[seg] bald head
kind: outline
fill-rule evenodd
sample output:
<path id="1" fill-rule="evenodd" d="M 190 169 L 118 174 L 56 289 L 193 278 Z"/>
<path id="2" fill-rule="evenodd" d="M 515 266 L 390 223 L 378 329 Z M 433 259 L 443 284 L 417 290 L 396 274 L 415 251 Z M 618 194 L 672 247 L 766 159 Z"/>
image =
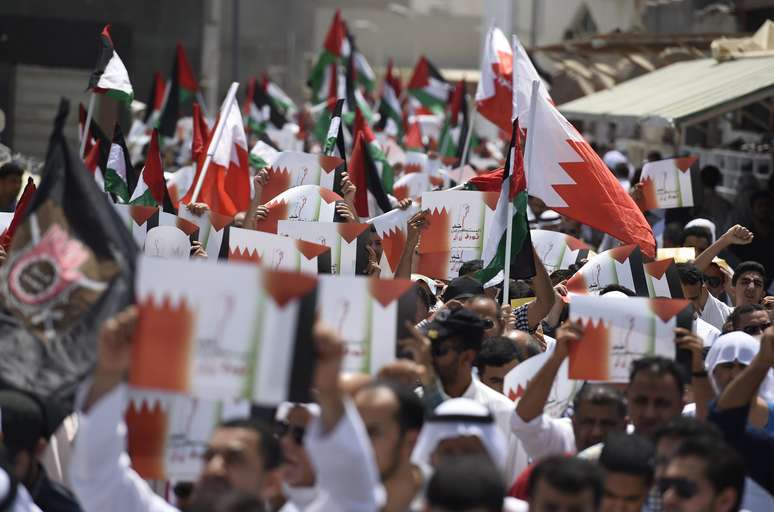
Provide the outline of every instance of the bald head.
<path id="1" fill-rule="evenodd" d="M 483 319 L 489 319 L 494 326 L 484 332 L 484 337 L 498 336 L 502 334 L 503 328 L 499 309 L 496 301 L 489 297 L 483 295 L 479 295 L 470 300 L 464 307 L 475 313 Z"/>

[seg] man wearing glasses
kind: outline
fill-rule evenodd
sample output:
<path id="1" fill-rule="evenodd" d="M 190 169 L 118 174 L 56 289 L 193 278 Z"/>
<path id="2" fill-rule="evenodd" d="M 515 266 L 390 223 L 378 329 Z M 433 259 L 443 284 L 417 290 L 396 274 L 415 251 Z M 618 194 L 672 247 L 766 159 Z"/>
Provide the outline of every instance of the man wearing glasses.
<path id="1" fill-rule="evenodd" d="M 755 303 L 737 307 L 729 318 L 732 330 L 737 331 L 742 331 L 750 335 L 759 339 L 764 331 L 772 325 L 768 312 L 764 306 L 760 304 Z"/>

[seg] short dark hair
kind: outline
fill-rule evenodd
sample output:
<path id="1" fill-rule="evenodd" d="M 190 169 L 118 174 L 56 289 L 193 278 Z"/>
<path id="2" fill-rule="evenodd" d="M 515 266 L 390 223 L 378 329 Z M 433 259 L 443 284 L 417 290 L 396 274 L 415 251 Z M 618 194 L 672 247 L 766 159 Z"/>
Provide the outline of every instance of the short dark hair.
<path id="1" fill-rule="evenodd" d="M 758 311 L 766 311 L 766 309 L 763 305 L 759 304 L 748 304 L 739 306 L 734 309 L 729 316 L 727 321 L 731 323 L 731 325 L 734 330 L 739 328 L 742 315 L 746 315 Z"/>
<path id="2" fill-rule="evenodd" d="M 683 229 L 680 239 L 680 245 L 684 247 L 687 237 L 692 236 L 700 238 L 704 238 L 707 240 L 708 244 L 712 244 L 712 235 L 709 229 L 705 227 L 696 225 L 698 226 L 693 226 Z"/>
<path id="3" fill-rule="evenodd" d="M 717 187 L 722 181 L 722 176 L 721 172 L 717 166 L 711 165 L 707 165 L 702 167 L 700 171 L 700 178 L 703 185 L 708 188 L 713 189 Z"/>
<path id="4" fill-rule="evenodd" d="M 745 463 L 738 453 L 724 442 L 701 437 L 694 439 L 687 439 L 679 446 L 673 458 L 692 457 L 701 459 L 705 462 L 704 475 L 709 481 L 716 492 L 720 492 L 730 487 L 736 491 L 737 498 L 732 510 L 737 512 L 740 508 L 745 484 Z"/>
<path id="5" fill-rule="evenodd" d="M 603 469 L 610 472 L 627 474 L 642 477 L 649 487 L 653 480 L 655 448 L 651 442 L 636 434 L 630 434 L 616 432 L 611 434 L 607 437 L 599 458 L 599 462 Z"/>
<path id="6" fill-rule="evenodd" d="M 766 271 L 763 265 L 756 261 L 744 261 L 737 266 L 734 270 L 734 274 L 732 278 L 732 286 L 736 286 L 738 280 L 741 275 L 746 272 L 755 272 L 760 274 L 764 282 L 764 286 L 766 285 L 767 277 Z"/>
<path id="7" fill-rule="evenodd" d="M 264 469 L 269 470 L 277 468 L 281 463 L 282 459 L 281 448 L 278 440 L 275 436 L 273 430 L 264 422 L 256 418 L 250 417 L 227 420 L 220 423 L 219 428 L 239 428 L 253 431 L 257 433 L 259 438 L 259 445 Z"/>
<path id="8" fill-rule="evenodd" d="M 568 457 L 560 455 L 556 455 L 545 458 L 536 465 L 528 478 L 527 489 L 528 497 L 532 500 L 539 481 L 544 480 L 553 487 L 569 494 L 578 494 L 588 489 L 592 490 L 595 508 L 599 507 L 602 498 L 603 486 L 603 476 L 599 467 L 588 460 L 575 457 Z"/>
<path id="9" fill-rule="evenodd" d="M 500 367 L 510 363 L 515 360 L 521 361 L 516 344 L 509 338 L 502 336 L 493 336 L 485 339 L 482 344 L 482 347 L 475 359 L 474 365 L 481 373 L 486 366 Z"/>
<path id="10" fill-rule="evenodd" d="M 45 426 L 45 415 L 40 403 L 35 397 L 21 391 L 11 390 L 1 390 L 0 395 L 0 413 L 2 417 L 2 424 L 3 442 L 7 448 L 9 456 L 14 460 L 20 452 L 34 453 L 40 439 L 47 438 Z"/>
<path id="11" fill-rule="evenodd" d="M 718 441 L 722 441 L 722 435 L 719 429 L 712 423 L 698 420 L 694 417 L 680 416 L 673 419 L 666 424 L 658 428 L 654 435 L 654 443 L 657 445 L 660 440 L 664 438 L 675 438 L 681 440 L 704 437 Z"/>
<path id="12" fill-rule="evenodd" d="M 433 507 L 438 507 L 450 511 L 463 511 L 473 509 L 482 509 L 488 512 L 502 512 L 506 489 L 502 476 L 490 458 L 482 456 L 472 456 L 468 455 L 444 459 L 434 472 L 428 484 L 426 495 L 428 503 Z"/>
<path id="13" fill-rule="evenodd" d="M 391 391 L 394 395 L 399 405 L 396 419 L 400 427 L 402 433 L 411 430 L 420 430 L 424 422 L 424 409 L 423 402 L 411 388 L 397 382 L 385 379 L 380 379 L 371 382 L 362 387 L 358 392 L 371 389 L 385 388 Z"/>
<path id="14" fill-rule="evenodd" d="M 4 178 L 11 175 L 15 175 L 20 177 L 24 174 L 24 169 L 20 163 L 16 161 L 12 160 L 0 166 L 0 179 Z"/>
<path id="15" fill-rule="evenodd" d="M 675 379 L 681 399 L 685 390 L 686 377 L 684 373 L 683 367 L 674 360 L 659 356 L 648 356 L 632 361 L 629 382 L 633 382 L 637 374 L 643 372 L 652 374 L 658 376 L 670 375 Z"/>
<path id="16" fill-rule="evenodd" d="M 436 297 L 431 294 L 431 292 L 424 287 L 417 284 L 414 284 L 415 293 L 423 302 L 429 309 L 434 305 L 436 301 Z"/>
<path id="17" fill-rule="evenodd" d="M 627 412 L 626 400 L 621 391 L 614 387 L 606 384 L 585 382 L 573 400 L 573 409 L 577 412 L 584 401 L 593 405 L 606 406 L 614 405 L 622 418 L 626 416 Z"/>
<path id="18" fill-rule="evenodd" d="M 652 150 L 647 153 L 646 158 L 648 162 L 652 162 L 661 160 L 664 158 L 663 157 L 660 151 L 656 150 Z"/>
<path id="19" fill-rule="evenodd" d="M 483 267 L 484 263 L 482 259 L 475 259 L 464 262 L 459 269 L 459 276 L 464 276 L 478 271 L 484 268 Z"/>
<path id="20" fill-rule="evenodd" d="M 509 297 L 512 299 L 527 298 L 536 296 L 528 282 L 524 280 L 510 280 L 509 287 Z"/>
<path id="21" fill-rule="evenodd" d="M 682 285 L 692 285 L 703 284 L 703 273 L 692 263 L 678 263 L 676 266 L 680 280 Z"/>
<path id="22" fill-rule="evenodd" d="M 628 296 L 632 297 L 636 296 L 636 292 L 624 286 L 617 284 L 609 284 L 602 289 L 599 293 L 600 296 L 604 295 L 611 292 L 617 291 L 623 293 Z"/>

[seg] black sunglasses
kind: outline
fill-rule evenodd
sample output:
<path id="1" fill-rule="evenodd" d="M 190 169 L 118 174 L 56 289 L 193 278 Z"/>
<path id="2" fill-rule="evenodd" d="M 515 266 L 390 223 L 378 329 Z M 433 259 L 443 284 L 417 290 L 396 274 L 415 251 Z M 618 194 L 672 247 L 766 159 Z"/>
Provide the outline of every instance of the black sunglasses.
<path id="1" fill-rule="evenodd" d="M 723 278 L 718 276 L 713 276 L 703 275 L 703 279 L 706 284 L 711 287 L 716 287 L 720 286 L 723 282 Z"/>
<path id="2" fill-rule="evenodd" d="M 675 492 L 679 498 L 686 500 L 695 496 L 699 491 L 697 483 L 685 478 L 661 478 L 658 482 L 658 486 L 659 490 L 662 495 L 672 488 L 674 488 Z"/>
<path id="3" fill-rule="evenodd" d="M 743 328 L 742 331 L 750 335 L 755 335 L 760 334 L 772 325 L 771 321 L 766 323 L 757 325 L 751 325 Z"/>
<path id="4" fill-rule="evenodd" d="M 277 421 L 275 424 L 275 436 L 280 439 L 289 434 L 298 445 L 302 445 L 305 434 L 305 428 L 297 426 L 291 426 L 287 421 Z"/>

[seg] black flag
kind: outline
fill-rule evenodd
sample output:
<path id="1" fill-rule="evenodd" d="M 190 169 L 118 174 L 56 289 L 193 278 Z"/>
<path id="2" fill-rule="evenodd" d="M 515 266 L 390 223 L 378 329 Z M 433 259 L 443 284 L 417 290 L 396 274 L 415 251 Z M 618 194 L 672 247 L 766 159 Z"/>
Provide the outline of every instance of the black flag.
<path id="1" fill-rule="evenodd" d="M 133 285 L 137 247 L 106 195 L 99 189 L 77 152 L 68 146 L 63 131 L 69 108 L 68 102 L 62 98 L 49 145 L 40 185 L 14 238 L 6 261 L 0 270 L 0 380 L 5 384 L 39 395 L 66 393 L 93 368 L 96 358 L 98 330 L 105 320 L 133 302 Z"/>

